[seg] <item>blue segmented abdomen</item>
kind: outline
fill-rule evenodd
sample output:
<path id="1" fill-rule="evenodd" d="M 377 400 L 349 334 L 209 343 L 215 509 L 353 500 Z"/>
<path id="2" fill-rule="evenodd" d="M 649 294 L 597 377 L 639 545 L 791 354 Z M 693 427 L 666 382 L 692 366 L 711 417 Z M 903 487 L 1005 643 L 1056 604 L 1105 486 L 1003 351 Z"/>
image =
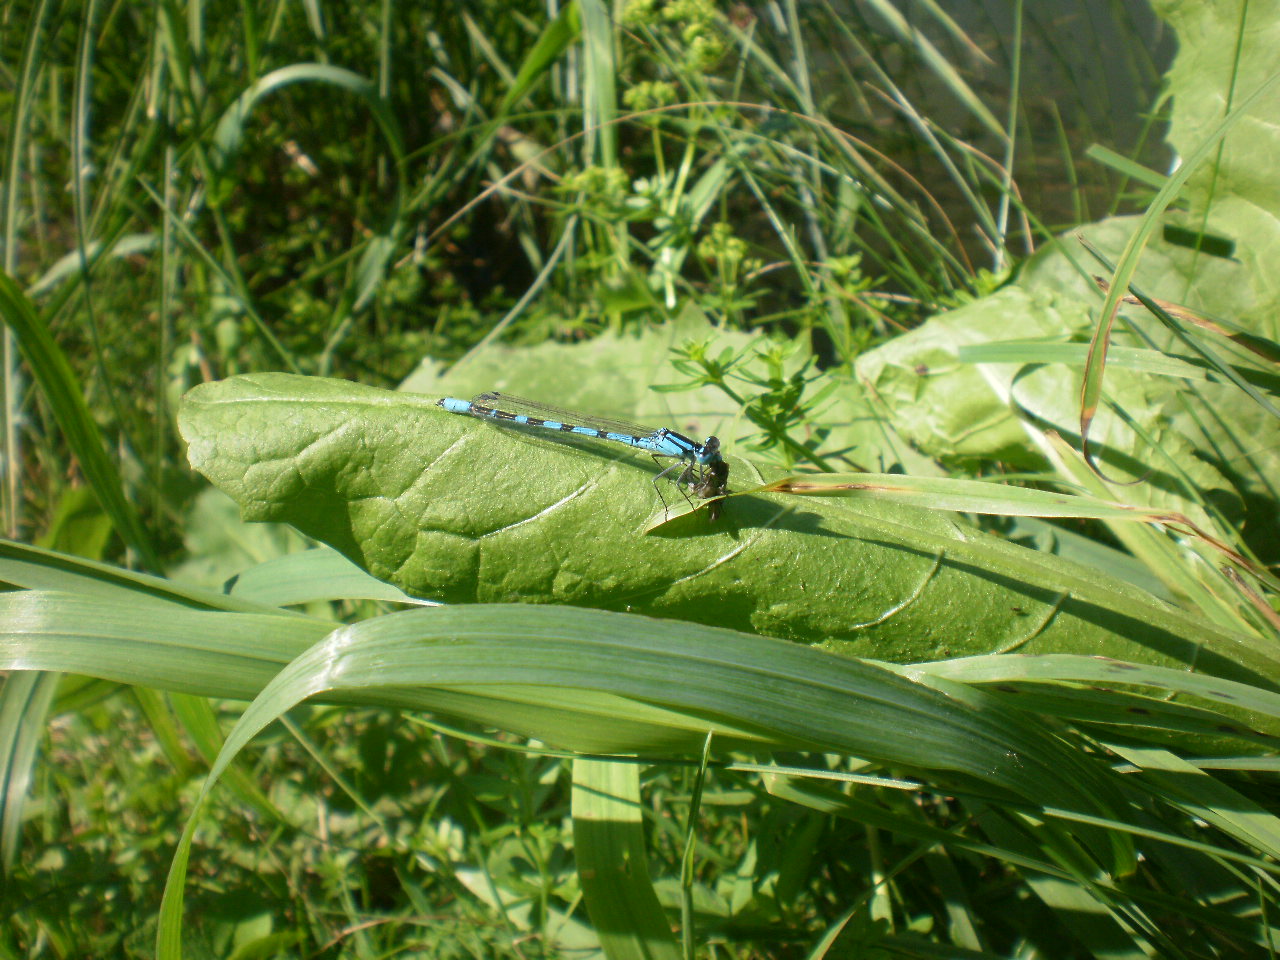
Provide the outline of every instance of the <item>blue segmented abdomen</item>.
<path id="1" fill-rule="evenodd" d="M 530 413 L 519 413 L 499 405 L 505 400 L 508 407 L 534 407 L 549 414 L 558 413 L 555 408 L 503 394 L 482 394 L 470 401 L 447 397 L 437 401 L 446 411 L 491 419 L 499 422 L 550 430 L 620 443 L 660 455 L 682 459 L 698 459 L 701 446 L 665 428 L 650 431 L 636 426 L 633 432 L 572 422 L 567 419 L 557 419 L 552 416 L 536 416 Z M 591 420 L 596 418 L 583 415 L 574 420 Z"/>
<path id="2" fill-rule="evenodd" d="M 656 489 L 659 480 L 680 469 L 679 473 L 672 481 L 688 501 L 687 487 L 703 500 L 726 496 L 729 468 L 720 451 L 720 440 L 710 435 L 700 444 L 678 432 L 665 428 L 654 429 L 623 421 L 575 413 L 538 402 L 495 392 L 478 395 L 469 401 L 451 397 L 442 398 L 436 402 L 448 412 L 486 418 L 502 423 L 609 441 L 648 451 L 655 457 L 666 457 L 676 461 L 658 474 L 653 480 Z M 719 504 L 712 504 L 708 511 L 712 521 L 719 515 Z M 663 502 L 665 514 L 667 504 L 659 488 L 658 493 Z"/>

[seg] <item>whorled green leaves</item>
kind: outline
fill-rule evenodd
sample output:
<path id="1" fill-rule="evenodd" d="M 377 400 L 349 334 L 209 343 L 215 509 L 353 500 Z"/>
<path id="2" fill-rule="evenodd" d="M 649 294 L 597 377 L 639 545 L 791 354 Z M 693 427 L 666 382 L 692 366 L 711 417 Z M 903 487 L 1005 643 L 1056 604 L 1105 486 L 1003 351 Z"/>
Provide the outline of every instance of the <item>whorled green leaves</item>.
<path id="1" fill-rule="evenodd" d="M 451 603 L 523 601 L 638 612 L 834 646 L 844 652 L 883 659 L 920 660 L 998 651 L 1100 653 L 1136 661 L 1185 664 L 1247 681 L 1273 684 L 1277 665 L 1239 637 L 1080 566 L 981 534 L 952 516 L 890 503 L 855 500 L 825 501 L 745 492 L 724 502 L 722 518 L 712 523 L 704 509 L 643 533 L 658 503 L 651 481 L 656 471 L 648 457 L 620 446 L 576 445 L 442 411 L 432 398 L 394 393 L 340 381 L 266 373 L 203 385 L 188 394 L 179 420 L 192 464 L 239 503 L 247 519 L 285 522 L 341 551 L 366 570 L 414 595 Z M 751 464 L 732 456 L 731 487 L 746 492 L 764 479 Z"/>

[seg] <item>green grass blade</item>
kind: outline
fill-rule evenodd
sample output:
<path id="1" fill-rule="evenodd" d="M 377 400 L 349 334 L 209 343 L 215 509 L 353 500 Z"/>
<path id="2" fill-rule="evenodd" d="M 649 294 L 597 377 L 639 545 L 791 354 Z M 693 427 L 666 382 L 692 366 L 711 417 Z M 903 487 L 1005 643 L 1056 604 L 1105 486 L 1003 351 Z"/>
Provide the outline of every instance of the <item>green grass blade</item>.
<path id="1" fill-rule="evenodd" d="M 1093 144 L 1085 152 L 1085 156 L 1094 161 L 1105 165 L 1129 178 L 1160 190 L 1168 182 L 1168 176 L 1153 170 L 1101 144 Z"/>
<path id="2" fill-rule="evenodd" d="M 1249 117 L 1251 108 L 1264 101 L 1280 83 L 1280 74 L 1272 74 L 1235 108 L 1209 130 L 1157 193 L 1119 257 L 1090 345 L 1090 353 L 1081 394 L 1081 434 L 1086 438 L 1102 394 L 1103 380 L 1114 315 L 1121 298 L 1127 292 L 1135 274 L 1142 253 L 1168 207 L 1192 178 L 1217 150 L 1219 145 L 1236 124 Z"/>
<path id="3" fill-rule="evenodd" d="M 217 714 L 208 698 L 171 692 L 166 695 L 166 701 L 177 723 L 199 752 L 201 758 L 206 765 L 212 765 L 224 741 L 224 733 Z M 234 792 L 239 804 L 266 819 L 288 820 L 267 795 L 254 772 L 234 764 L 226 773 L 229 788 Z"/>
<path id="4" fill-rule="evenodd" d="M 948 477 L 923 477 L 894 474 L 857 473 L 853 474 L 798 474 L 776 480 L 759 488 L 762 492 L 775 491 L 796 495 L 864 498 L 919 505 L 935 510 L 1018 516 L 1148 521 L 1166 516 L 1157 510 L 1110 502 L 1091 496 L 1067 494 L 983 480 L 970 480 Z"/>
<path id="5" fill-rule="evenodd" d="M 26 153 L 31 106 L 42 61 L 41 55 L 45 21 L 51 6 L 48 0 L 41 0 L 29 13 L 21 62 L 11 83 L 10 97 L 12 109 L 8 126 L 4 172 L 3 241 L 0 245 L 3 273 L 8 276 L 15 276 L 18 266 L 20 228 L 25 220 L 19 197 L 26 178 L 22 173 L 22 159 Z M 15 331 L 6 324 L 0 336 L 0 379 L 3 383 L 0 442 L 4 462 L 11 465 L 21 463 L 18 425 L 20 416 L 21 376 Z M 7 469 L 3 478 L 3 488 L 0 492 L 0 519 L 5 535 L 16 535 L 19 523 L 22 470 Z M 17 22 L 15 14 L 11 27 Z"/>
<path id="6" fill-rule="evenodd" d="M 574 761 L 573 814 L 574 855 L 591 920 L 609 960 L 680 960 L 682 955 L 648 874 L 648 857 L 640 793 L 640 768 L 634 764 L 582 759 Z"/>
<path id="7" fill-rule="evenodd" d="M 282 612 L 250 601 L 101 563 L 7 540 L 0 540 L 0 583 L 32 590 L 60 591 L 84 596 L 135 602 L 153 600 L 199 609 L 278 614 Z"/>
<path id="8" fill-rule="evenodd" d="M 897 6 L 887 0 L 871 0 L 870 4 L 906 46 L 914 50 L 926 67 L 931 70 L 976 119 L 991 133 L 1003 141 L 1007 139 L 1008 133 L 997 118 L 963 78 L 960 73 L 925 36 L 922 32 L 907 20 Z"/>
<path id="9" fill-rule="evenodd" d="M 40 743 L 45 731 L 49 711 L 61 679 L 57 673 L 29 671 L 15 671 L 6 677 L 0 690 L 0 866 L 6 876 L 11 873 L 18 854 L 20 833 L 27 794 Z"/>
<path id="10" fill-rule="evenodd" d="M 246 134 L 246 125 L 260 102 L 282 88 L 296 83 L 319 84 L 354 96 L 366 105 L 382 132 L 396 168 L 394 195 L 391 208 L 378 231 L 365 246 L 346 297 L 352 310 L 363 308 L 379 288 L 390 260 L 398 248 L 403 229 L 405 166 L 404 142 L 398 121 L 389 103 L 380 96 L 376 84 L 347 69 L 325 64 L 296 64 L 270 72 L 252 85 L 221 118 L 214 133 L 212 157 L 218 178 L 211 187 L 210 198 L 216 207 L 235 186 L 228 169 Z"/>
<path id="11" fill-rule="evenodd" d="M 585 135 L 583 149 L 584 163 L 598 163 L 606 168 L 617 164 L 617 132 L 614 122 L 617 115 L 616 77 L 618 68 L 614 56 L 614 24 L 606 4 L 600 0 L 579 0 L 583 54 L 583 95 Z"/>
<path id="12" fill-rule="evenodd" d="M 580 12 L 577 3 L 564 4 L 558 14 L 543 30 L 529 50 L 509 88 L 495 110 L 495 117 L 506 116 L 579 36 L 581 28 Z"/>
<path id="13" fill-rule="evenodd" d="M 1082 367 L 1087 359 L 1087 344 L 1040 341 L 998 341 L 958 347 L 957 358 L 963 363 L 1061 364 Z M 1193 381 L 1212 381 L 1211 371 L 1218 369 L 1205 358 L 1192 355 L 1181 355 L 1136 347 L 1112 346 L 1108 352 L 1108 365 L 1114 369 L 1123 369 L 1153 375 Z M 1280 395 L 1280 376 L 1241 365 L 1230 368 L 1241 378 Z"/>
<path id="14" fill-rule="evenodd" d="M 917 675 L 945 676 L 971 684 L 999 685 L 1021 681 L 1067 681 L 1073 684 L 1147 686 L 1158 692 L 1181 693 L 1205 701 L 1251 711 L 1280 724 L 1280 694 L 1254 686 L 1183 670 L 1117 662 L 1104 657 L 1061 654 L 1035 657 L 1017 656 L 1001 656 L 954 659 L 904 668 Z"/>
<path id="15" fill-rule="evenodd" d="M 9 276 L 0 274 L 0 317 L 16 337 L 19 347 L 51 410 L 55 421 L 95 494 L 121 537 L 149 569 L 159 569 L 159 562 L 117 469 L 107 454 L 104 439 L 86 403 L 80 383 L 65 356 L 27 298 Z"/>
<path id="16" fill-rule="evenodd" d="M 428 602 L 411 597 L 393 586 L 370 576 L 338 552 L 324 547 L 286 555 L 249 568 L 237 576 L 229 592 L 234 596 L 267 606 L 288 606 L 313 602 L 352 599 L 373 599 L 415 604 Z"/>
<path id="17" fill-rule="evenodd" d="M 1187 761 L 1165 750 L 1119 744 L 1113 746 L 1117 753 L 1140 768 L 1144 785 L 1163 802 L 1178 804 L 1190 815 L 1210 823 L 1248 849 L 1273 860 L 1280 856 L 1280 820 L 1273 812 Z"/>
<path id="18" fill-rule="evenodd" d="M 111 243 L 96 238 L 87 243 L 82 256 L 81 251 L 73 251 L 61 257 L 41 275 L 39 279 L 28 288 L 28 295 L 38 297 L 56 289 L 65 283 L 73 283 L 82 279 L 82 259 L 92 266 L 102 258 L 126 260 L 131 258 L 150 254 L 158 246 L 159 237 L 152 233 L 122 234 Z"/>
<path id="19" fill-rule="evenodd" d="M 130 604 L 29 590 L 0 596 L 0 669 L 54 669 L 205 696 L 253 698 L 278 674 L 271 696 L 295 702 L 318 695 L 333 702 L 376 702 L 454 713 L 583 751 L 617 753 L 676 748 L 698 751 L 709 729 L 727 744 L 838 750 L 987 782 L 1003 790 L 1030 795 L 1045 776 L 1058 785 L 1059 794 L 1090 810 L 1105 801 L 1105 782 L 1024 721 L 1004 712 L 978 693 L 944 695 L 881 668 L 781 641 L 724 630 L 599 611 L 505 605 L 426 609 L 386 615 L 331 633 L 332 624 L 294 617 L 170 609 L 163 618 L 141 618 Z M 277 671 L 310 647 L 310 651 L 281 674 Z M 1022 758 L 1018 764 L 1006 763 L 1010 751 Z M 1076 777 L 1078 784 L 1058 783 L 1063 776 Z"/>
<path id="20" fill-rule="evenodd" d="M 260 101 L 284 87 L 297 83 L 317 83 L 351 95 L 364 102 L 377 122 L 394 156 L 400 159 L 404 151 L 399 125 L 389 106 L 379 98 L 375 84 L 350 70 L 325 64 L 296 64 L 274 70 L 259 80 L 243 93 L 219 121 L 213 136 L 214 156 L 223 168 L 233 158 L 246 134 L 246 125 Z"/>
<path id="21" fill-rule="evenodd" d="M 1120 924 L 1108 909 L 1109 903 L 1101 896 L 1093 895 L 1079 873 L 1068 870 L 1066 878 L 1061 879 L 1032 871 L 1025 873 L 1026 881 L 1031 890 L 1050 910 L 1061 914 L 1066 927 L 1091 955 L 1098 957 L 1138 959 L 1155 955 L 1150 946 L 1131 930 Z M 1034 832 L 1031 824 L 1017 822 L 998 813 L 980 808 L 982 828 L 1005 853 L 1030 859 L 1052 855 L 1054 845 L 1047 841 L 1045 829 Z"/>
<path id="22" fill-rule="evenodd" d="M 120 682 L 204 696 L 252 699 L 284 665 L 332 629 L 332 624 L 285 614 L 272 615 L 199 611 L 173 607 L 140 606 L 136 600 L 91 598 L 49 591 L 18 591 L 0 595 L 0 670 L 54 669 Z"/>

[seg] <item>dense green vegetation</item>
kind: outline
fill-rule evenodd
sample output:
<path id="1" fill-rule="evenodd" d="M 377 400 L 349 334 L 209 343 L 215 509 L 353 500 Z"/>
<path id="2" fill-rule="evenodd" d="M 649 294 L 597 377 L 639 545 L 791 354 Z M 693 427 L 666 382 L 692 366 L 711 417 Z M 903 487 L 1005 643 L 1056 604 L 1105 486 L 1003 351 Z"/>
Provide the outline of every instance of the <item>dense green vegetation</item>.
<path id="1" fill-rule="evenodd" d="M 3 6 L 3 476 L 0 560 L 2 956 L 845 957 L 1274 957 L 1280 849 L 1275 755 L 1280 719 L 1277 318 L 1280 2 L 1029 5 L 651 1 L 487 4 L 117 4 L 28 0 Z M 494 388 L 723 440 L 730 467 L 728 498 L 660 507 L 646 456 L 565 444 L 442 411 L 434 401 Z"/>

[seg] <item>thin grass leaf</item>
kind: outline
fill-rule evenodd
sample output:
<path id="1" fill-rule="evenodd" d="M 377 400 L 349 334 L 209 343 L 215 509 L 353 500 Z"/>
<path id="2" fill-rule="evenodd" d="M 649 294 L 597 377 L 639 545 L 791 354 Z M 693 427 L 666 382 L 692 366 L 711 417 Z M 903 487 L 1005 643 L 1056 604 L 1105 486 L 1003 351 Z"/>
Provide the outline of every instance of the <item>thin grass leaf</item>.
<path id="1" fill-rule="evenodd" d="M 614 53 L 614 24 L 606 4 L 600 0 L 580 0 L 577 4 L 580 18 L 583 53 L 582 86 L 584 130 L 583 163 L 612 167 L 617 164 L 616 132 L 617 102 L 616 86 L 617 68 Z"/>
<path id="2" fill-rule="evenodd" d="M 773 481 L 758 488 L 759 492 L 776 492 L 808 496 L 855 497 L 918 505 L 937 510 L 1013 516 L 1109 519 L 1123 519 L 1149 522 L 1168 517 L 1156 511 L 1103 500 L 1094 497 L 1016 486 L 995 481 L 971 480 L 948 477 L 923 477 L 894 474 L 798 474 Z"/>
<path id="3" fill-rule="evenodd" d="M 370 576 L 338 552 L 325 548 L 317 548 L 276 558 L 245 570 L 236 576 L 229 589 L 231 595 L 268 606 L 289 606 L 314 602 L 356 599 L 372 599 L 420 605 L 428 602 L 410 596 L 391 585 Z"/>
<path id="4" fill-rule="evenodd" d="M 213 763 L 224 741 L 224 733 L 219 717 L 208 698 L 168 691 L 165 696 L 168 704 L 183 733 L 195 746 L 206 766 Z M 287 822 L 287 817 L 267 795 L 253 771 L 237 763 L 227 770 L 228 786 L 245 810 L 253 810 L 266 819 Z"/>
<path id="5" fill-rule="evenodd" d="M 1107 684 L 1121 686 L 1148 686 L 1157 691 L 1181 692 L 1202 700 L 1253 712 L 1280 725 L 1280 692 L 1191 672 L 1146 665 L 1118 662 L 1105 657 L 1061 654 L 1045 656 L 1010 656 L 961 658 L 900 668 L 912 676 L 932 675 L 949 677 L 970 684 L 999 684 L 1022 680 L 1063 680 L 1084 684 Z"/>
<path id="6" fill-rule="evenodd" d="M 3 242 L 0 246 L 4 274 L 9 277 L 16 276 L 19 260 L 20 232 L 24 219 L 19 198 L 25 182 L 22 160 L 27 153 L 31 108 L 42 63 L 41 55 L 46 20 L 52 5 L 46 0 L 41 0 L 29 11 L 21 60 L 11 82 L 11 112 L 8 128 L 6 161 L 4 165 Z M 19 346 L 13 329 L 7 322 L 0 333 L 0 379 L 4 384 L 1 445 L 5 464 L 13 465 L 22 462 L 18 426 L 22 413 L 20 409 L 20 392 Z M 0 492 L 0 512 L 4 533 L 14 536 L 19 526 L 22 470 L 8 469 L 4 471 L 3 488 Z"/>
<path id="7" fill-rule="evenodd" d="M 199 609 L 295 615 L 243 599 L 98 562 L 6 540 L 0 540 L 0 583 L 32 590 L 44 590 L 130 602 L 156 601 Z"/>
<path id="8" fill-rule="evenodd" d="M 1060 914 L 1072 936 L 1093 956 L 1138 958 L 1154 955 L 1150 945 L 1128 922 L 1119 921 L 1109 910 L 1104 898 L 1090 891 L 1078 871 L 1067 870 L 1068 878 L 1062 879 L 1036 872 L 1025 873 L 1026 883 L 1034 894 L 1052 911 Z M 1036 830 L 1036 824 L 1016 823 L 981 805 L 976 805 L 973 816 L 979 816 L 982 829 L 1003 851 L 1030 859 L 1041 858 L 1054 859 L 1055 843 L 1046 842 L 1048 831 Z"/>
<path id="9" fill-rule="evenodd" d="M 1116 744 L 1112 748 L 1142 770 L 1142 779 L 1149 789 L 1164 802 L 1178 804 L 1189 814 L 1214 825 L 1225 834 L 1261 856 L 1274 859 L 1280 856 L 1280 818 L 1254 801 L 1183 759 L 1165 750 Z"/>
<path id="10" fill-rule="evenodd" d="M 1262 633 L 1250 620 L 1242 603 L 1243 599 L 1234 587 L 1223 590 L 1226 580 L 1213 573 L 1214 582 L 1207 582 L 1206 571 L 1198 565 L 1190 565 L 1185 562 L 1184 547 L 1160 529 L 1148 524 L 1109 523 L 1109 528 L 1125 547 L 1165 583 L 1168 588 L 1208 618 L 1227 627 L 1249 629 Z M 1115 491 L 1116 487 L 1107 483 L 1088 466 L 1083 457 L 1060 437 L 1050 434 L 1046 448 L 1056 472 L 1087 492 L 1100 497 Z M 1215 562 L 1221 556 L 1213 545 L 1214 555 Z M 1264 572 L 1263 580 L 1271 575 Z"/>
<path id="11" fill-rule="evenodd" d="M 681 960 L 682 955 L 648 874 L 648 854 L 639 781 L 640 771 L 636 765 L 580 758 L 573 763 L 574 780 L 572 806 L 575 859 L 592 924 L 599 934 L 601 945 L 610 960 Z"/>
<path id="12" fill-rule="evenodd" d="M 1121 154 L 1101 144 L 1091 144 L 1084 153 L 1087 158 L 1103 164 L 1129 178 L 1159 189 L 1165 186 L 1168 180 L 1168 176 L 1152 170 Z"/>
<path id="13" fill-rule="evenodd" d="M 1011 363 L 1026 364 L 1039 363 L 1083 366 L 1088 356 L 1086 344 L 1023 340 L 1012 340 L 959 346 L 957 358 L 965 363 Z M 1114 369 L 1123 369 L 1153 375 L 1202 382 L 1220 382 L 1211 374 L 1215 367 L 1202 357 L 1180 355 L 1137 347 L 1112 346 L 1108 352 L 1108 364 Z M 1233 373 L 1249 382 L 1280 394 L 1280 376 L 1245 366 L 1233 366 Z"/>
<path id="14" fill-rule="evenodd" d="M 1270 398 L 1255 388 L 1250 378 L 1243 373 L 1238 373 L 1234 367 L 1187 333 L 1162 304 L 1147 297 L 1135 287 L 1131 287 L 1133 294 L 1155 316 L 1185 345 L 1200 355 L 1208 366 L 1236 387 L 1274 418 L 1280 419 L 1280 411 Z M 1232 338 L 1248 348 L 1261 347 L 1269 351 L 1268 361 L 1275 362 L 1274 344 L 1262 338 L 1249 338 L 1243 341 Z M 1264 380 L 1274 391 L 1276 382 L 1274 377 Z M 1207 324 L 1199 323 L 1202 330 Z M 1222 333 L 1226 331 L 1219 330 L 1213 332 Z"/>
<path id="15" fill-rule="evenodd" d="M 1025 855 L 1002 846 L 977 840 L 964 831 L 943 829 L 933 826 L 918 816 L 888 809 L 879 802 L 865 799 L 826 783 L 780 773 L 765 777 L 765 785 L 770 795 L 828 814 L 857 822 L 869 828 L 880 829 L 896 835 L 924 840 L 944 848 L 968 852 L 1006 863 L 1018 868 L 1065 880 L 1071 879 L 1068 872 L 1048 859 Z"/>
<path id="16" fill-rule="evenodd" d="M 1232 384 L 1273 417 L 1280 418 L 1280 410 L 1253 386 L 1252 381 L 1259 378 L 1239 371 L 1199 338 L 1193 336 L 1182 324 L 1189 323 L 1200 329 L 1222 336 L 1231 336 L 1226 329 L 1175 305 L 1157 301 L 1147 296 L 1135 286 L 1130 285 L 1131 294 L 1121 298 L 1122 302 L 1139 302 L 1185 347 L 1199 358 L 1206 368 L 1217 372 L 1221 379 Z M 1242 341 L 1239 337 L 1230 337 L 1233 341 L 1249 348 L 1260 348 L 1266 351 L 1273 350 L 1275 345 L 1260 337 Z M 1085 248 L 1109 269 L 1114 269 L 1105 257 L 1086 242 Z M 1276 377 L 1263 374 L 1262 381 L 1275 392 Z M 1105 293 L 1109 289 L 1102 279 L 1099 283 Z M 1274 363 L 1275 356 L 1263 356 Z"/>
<path id="17" fill-rule="evenodd" d="M 203 696 L 251 700 L 281 667 L 333 629 L 332 623 L 286 613 L 262 614 L 199 611 L 177 607 L 158 608 L 152 604 L 140 609 L 137 600 L 92 598 L 58 592 L 29 590 L 0 593 L 0 669 L 23 670 L 55 669 L 117 682 Z"/>
<path id="18" fill-rule="evenodd" d="M 296 64 L 273 71 L 259 80 L 243 93 L 221 118 L 214 132 L 212 154 L 216 178 L 210 188 L 210 201 L 217 208 L 234 184 L 229 175 L 229 168 L 245 135 L 246 126 L 259 102 L 284 87 L 296 83 L 312 83 L 335 88 L 358 98 L 365 104 L 381 130 L 396 168 L 392 206 L 384 218 L 381 228 L 365 245 L 341 312 L 361 309 L 378 290 L 388 263 L 398 248 L 405 227 L 403 190 L 407 175 L 404 145 L 398 121 L 389 104 L 379 93 L 375 84 L 347 69 L 325 64 Z"/>
<path id="19" fill-rule="evenodd" d="M 40 744 L 45 734 L 49 712 L 61 678 L 55 672 L 13 672 L 6 677 L 0 687 L 0 867 L 7 878 L 11 874 L 18 854 L 20 833 L 27 796 Z"/>
<path id="20" fill-rule="evenodd" d="M 1280 363 L 1280 342 L 1251 333 L 1245 325 L 1219 316 L 1209 316 L 1179 304 L 1152 298 L 1142 299 L 1135 289 L 1132 294 L 1122 298 L 1123 303 L 1146 306 L 1148 302 L 1167 314 L 1167 318 L 1161 317 L 1156 310 L 1151 309 L 1166 326 L 1171 321 L 1185 322 L 1220 337 L 1226 338 L 1236 345 L 1253 353 L 1255 357 L 1272 364 Z M 1172 242 L 1169 235 L 1177 233 L 1179 228 L 1167 227 L 1164 232 L 1166 241 Z M 1105 291 L 1108 287 L 1105 279 L 1094 277 L 1099 287 Z M 1207 242 L 1215 238 L 1197 233 L 1196 239 Z M 1195 248 L 1195 242 L 1187 242 L 1185 246 Z"/>
<path id="21" fill-rule="evenodd" d="M 1091 730 L 1106 740 L 1121 735 L 1138 742 L 1159 744 L 1184 754 L 1210 758 L 1273 751 L 1280 742 L 1280 716 L 1276 715 L 1277 695 L 1271 691 L 1188 672 L 1113 661 L 1108 658 L 1067 655 L 1028 656 L 1003 654 L 995 657 L 967 658 L 899 668 L 912 677 L 944 676 L 1000 694 L 1009 707 L 1062 718 Z"/>
<path id="22" fill-rule="evenodd" d="M 698 849 L 697 830 L 702 813 L 702 801 L 714 736 L 709 732 L 705 740 L 697 771 L 685 826 L 685 835 L 681 860 L 680 883 L 681 947 L 684 958 L 689 960 L 695 956 L 696 932 L 694 905 L 694 883 Z"/>
<path id="23" fill-rule="evenodd" d="M 930 509 L 1009 516 L 1096 519 L 1114 522 L 1124 520 L 1147 523 L 1194 538 L 1221 552 L 1223 557 L 1250 571 L 1261 581 L 1277 585 L 1266 570 L 1206 531 L 1185 515 L 1109 501 L 1085 495 L 1067 494 L 982 480 L 968 480 L 946 477 L 916 477 L 899 474 L 791 475 L 758 487 L 758 491 L 810 496 L 845 496 L 925 506 Z"/>
<path id="24" fill-rule="evenodd" d="M 149 569 L 159 569 L 159 562 L 117 468 L 107 455 L 104 439 L 87 405 L 79 382 L 64 354 L 27 298 L 9 276 L 0 274 L 0 318 L 15 335 L 18 345 L 50 408 L 54 419 L 96 496 L 121 537 Z"/>
<path id="25" fill-rule="evenodd" d="M 395 158 L 403 157 L 403 142 L 398 123 L 388 106 L 379 98 L 376 86 L 365 78 L 347 69 L 324 64 L 310 64 L 302 63 L 276 69 L 249 87 L 221 117 L 213 134 L 213 156 L 222 170 L 233 160 L 246 133 L 246 126 L 259 102 L 285 86 L 297 83 L 314 83 L 333 87 L 364 102 L 377 122 Z"/>
<path id="26" fill-rule="evenodd" d="M 508 114 L 579 36 L 581 29 L 581 13 L 576 3 L 564 4 L 554 19 L 548 23 L 529 50 L 509 88 L 494 112 L 495 118 L 500 118 Z"/>
<path id="27" fill-rule="evenodd" d="M 991 133 L 1004 142 L 1010 134 L 981 99 L 964 80 L 959 72 L 917 28 L 907 20 L 896 6 L 888 0 L 871 0 L 870 4 L 908 48 L 913 48 L 926 67 L 931 70 L 976 119 Z M 949 19 L 942 18 L 943 25 L 954 26 Z M 937 12 L 936 8 L 928 5 L 929 12 Z"/>
<path id="28" fill-rule="evenodd" d="M 190 777 L 193 773 L 193 765 L 181 736 L 181 730 L 170 711 L 163 695 L 155 690 L 140 686 L 132 691 L 133 698 L 140 708 L 148 727 L 168 764 L 181 776 Z"/>
<path id="29" fill-rule="evenodd" d="M 1064 903 L 1087 906 L 1086 912 L 1100 918 L 1106 914 L 1098 905 L 1108 903 L 1195 911 L 1199 923 L 1231 932 L 1232 936 L 1250 940 L 1258 936 L 1258 925 L 1240 921 L 1229 908 L 1207 910 L 1184 899 L 1167 898 L 1155 890 L 1090 882 L 1065 864 L 1072 859 L 1042 831 L 1027 831 L 1025 822 L 981 804 L 975 804 L 974 827 L 979 823 L 992 842 L 977 841 L 968 827 L 944 830 L 923 823 L 914 807 L 903 811 L 887 811 L 882 803 L 861 799 L 822 783 L 777 777 L 766 782 L 771 794 L 896 835 L 924 839 L 944 849 L 993 858 L 1029 878 L 1056 880 L 1053 886 L 1038 888 L 1050 903 L 1065 897 Z M 1173 833 L 1148 829 L 1136 833 L 1146 838 L 1145 849 L 1156 864 L 1191 875 L 1208 873 L 1216 856 L 1234 856 L 1252 869 L 1273 870 L 1272 864 L 1251 856 L 1239 857 L 1237 849 L 1196 842 Z M 1229 878 L 1223 876 L 1217 888 L 1220 902 L 1230 904 Z M 1119 931 L 1111 924 L 1100 920 L 1109 940 Z M 1133 827 L 1116 822 L 1111 828 L 1122 830 Z"/>
<path id="30" fill-rule="evenodd" d="M 1087 440 L 1102 392 L 1103 377 L 1115 314 L 1124 291 L 1129 289 L 1142 252 L 1166 210 L 1191 178 L 1217 149 L 1221 142 L 1236 124 L 1250 115 L 1250 110 L 1265 99 L 1280 82 L 1280 72 L 1261 82 L 1253 92 L 1210 129 L 1194 150 L 1184 157 L 1181 165 L 1170 177 L 1151 202 L 1119 257 L 1090 345 L 1090 355 L 1086 365 L 1080 403 L 1081 409 L 1080 430 L 1085 446 L 1086 459 L 1093 463 Z"/>
<path id="31" fill-rule="evenodd" d="M 82 259 L 90 269 L 103 257 L 122 260 L 150 253 L 158 246 L 160 237 L 152 233 L 123 234 L 110 243 L 95 238 L 86 245 L 83 252 L 73 251 L 61 257 L 26 291 L 30 297 L 38 297 L 49 292 L 65 283 L 78 281 L 82 275 Z"/>

